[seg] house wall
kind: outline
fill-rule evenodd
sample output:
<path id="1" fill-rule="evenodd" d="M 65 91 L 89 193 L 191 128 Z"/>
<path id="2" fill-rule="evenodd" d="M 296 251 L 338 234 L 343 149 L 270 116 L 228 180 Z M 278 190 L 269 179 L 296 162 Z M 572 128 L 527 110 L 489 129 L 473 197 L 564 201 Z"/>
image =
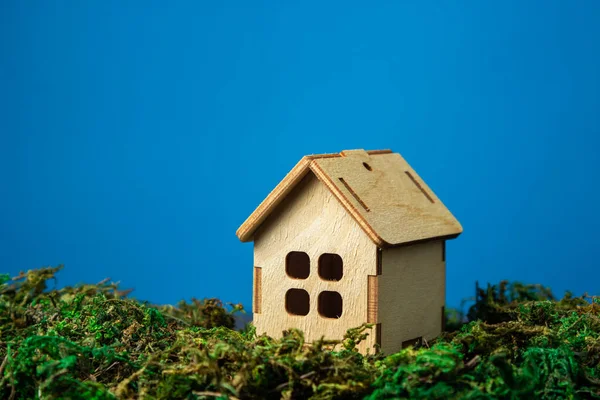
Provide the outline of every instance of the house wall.
<path id="1" fill-rule="evenodd" d="M 445 303 L 445 279 L 444 242 L 438 240 L 407 246 L 384 249 L 382 253 L 382 274 L 378 278 L 378 288 L 379 302 L 378 319 L 381 324 L 381 347 L 383 352 L 387 354 L 393 353 L 401 349 L 402 342 L 419 337 L 430 340 L 439 335 L 442 329 L 442 308 Z"/>
<path id="2" fill-rule="evenodd" d="M 283 330 L 294 327 L 303 330 L 307 342 L 312 342 L 324 335 L 326 339 L 341 339 L 347 330 L 367 322 L 367 285 L 368 275 L 376 275 L 376 246 L 321 182 L 310 172 L 264 222 L 254 236 L 254 265 L 261 270 L 254 274 L 255 284 L 254 300 L 261 304 L 254 304 L 253 309 L 261 311 L 252 317 L 258 334 L 263 333 L 280 338 Z M 334 253 L 340 255 L 343 261 L 343 278 L 336 282 L 322 280 L 318 273 L 318 257 L 324 253 Z M 341 294 L 343 302 L 341 318 L 336 319 L 323 318 L 317 311 L 317 297 L 321 291 L 335 291 Z M 310 258 L 310 276 L 306 279 L 292 279 L 285 273 L 285 256 L 291 251 L 306 252 Z M 285 295 L 289 288 L 302 288 L 310 294 L 310 310 L 307 316 L 290 315 L 285 309 Z M 373 346 L 375 338 L 374 328 L 367 340 L 358 347 L 362 352 Z M 260 293 L 256 292 L 258 278 L 260 282 Z"/>

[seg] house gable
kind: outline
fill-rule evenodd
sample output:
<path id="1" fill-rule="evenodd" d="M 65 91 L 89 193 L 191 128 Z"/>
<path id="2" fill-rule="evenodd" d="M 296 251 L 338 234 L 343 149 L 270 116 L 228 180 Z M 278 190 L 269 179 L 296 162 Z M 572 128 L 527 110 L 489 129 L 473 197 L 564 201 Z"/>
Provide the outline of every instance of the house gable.
<path id="1" fill-rule="evenodd" d="M 264 221 L 254 235 L 254 269 L 260 269 L 260 296 L 253 296 L 261 301 L 260 307 L 261 313 L 253 315 L 257 331 L 276 337 L 281 335 L 282 330 L 294 327 L 304 331 L 308 342 L 316 340 L 325 334 L 327 339 L 340 339 L 348 328 L 360 325 L 366 321 L 367 314 L 368 276 L 376 274 L 376 246 L 330 192 L 310 171 Z M 291 251 L 305 253 L 310 261 L 310 273 L 299 280 L 286 273 L 286 258 Z M 304 315 L 292 315 L 286 307 L 286 294 L 293 289 L 301 289 L 310 295 L 308 313 Z M 344 261 L 340 280 L 328 280 L 326 274 L 322 275 L 319 270 L 320 258 L 325 255 L 337 255 Z M 342 300 L 342 315 L 338 318 L 327 318 L 319 308 L 319 297 L 336 298 L 330 293 L 338 293 Z M 373 345 L 367 340 L 362 346 Z"/>
<path id="2" fill-rule="evenodd" d="M 255 232 L 279 204 L 310 171 L 323 183 L 374 243 L 380 247 L 388 247 L 436 238 L 454 238 L 462 232 L 462 228 L 458 222 L 432 191 L 398 153 L 387 151 L 376 151 L 352 150 L 334 154 L 319 155 L 303 157 L 301 160 L 238 229 L 237 234 L 241 241 L 252 240 Z"/>

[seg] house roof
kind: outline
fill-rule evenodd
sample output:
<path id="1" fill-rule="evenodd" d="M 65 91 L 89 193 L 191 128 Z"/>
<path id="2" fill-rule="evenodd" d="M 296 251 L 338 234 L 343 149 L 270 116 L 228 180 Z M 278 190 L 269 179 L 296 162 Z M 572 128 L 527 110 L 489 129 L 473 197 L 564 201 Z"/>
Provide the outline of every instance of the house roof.
<path id="1" fill-rule="evenodd" d="M 433 192 L 400 155 L 389 150 L 345 150 L 338 154 L 309 155 L 302 158 L 238 229 L 236 233 L 242 242 L 252 241 L 254 233 L 271 213 L 305 176 L 312 172 L 329 190 L 377 246 L 386 247 L 439 238 L 454 238 L 462 232 L 461 225 Z"/>

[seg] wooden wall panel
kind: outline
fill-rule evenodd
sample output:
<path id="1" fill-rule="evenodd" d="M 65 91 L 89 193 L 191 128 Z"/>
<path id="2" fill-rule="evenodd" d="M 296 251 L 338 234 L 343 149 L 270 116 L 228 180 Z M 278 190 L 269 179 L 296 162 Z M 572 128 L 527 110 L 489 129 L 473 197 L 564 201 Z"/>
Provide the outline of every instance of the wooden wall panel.
<path id="1" fill-rule="evenodd" d="M 368 275 L 368 287 L 367 318 L 367 323 L 377 323 L 378 307 L 378 302 L 379 298 L 378 293 L 378 276 Z"/>
<path id="2" fill-rule="evenodd" d="M 262 269 L 259 267 L 254 267 L 254 286 L 253 309 L 253 313 L 260 314 L 262 310 Z"/>

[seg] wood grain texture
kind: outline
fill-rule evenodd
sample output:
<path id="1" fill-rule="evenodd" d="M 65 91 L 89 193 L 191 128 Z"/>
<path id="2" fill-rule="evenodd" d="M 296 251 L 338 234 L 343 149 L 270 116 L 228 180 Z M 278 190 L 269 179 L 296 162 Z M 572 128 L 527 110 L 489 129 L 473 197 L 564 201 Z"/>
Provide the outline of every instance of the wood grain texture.
<path id="1" fill-rule="evenodd" d="M 296 165 L 275 188 L 261 203 L 256 209 L 237 230 L 236 234 L 242 242 L 251 241 L 253 233 L 277 206 L 284 200 L 286 195 L 294 189 L 294 188 L 308 172 L 311 159 L 308 157 L 303 157 Z"/>
<path id="2" fill-rule="evenodd" d="M 253 314 L 259 314 L 263 311 L 261 309 L 262 301 L 262 269 L 259 267 L 254 267 L 253 294 Z"/>
<path id="3" fill-rule="evenodd" d="M 254 323 L 258 334 L 264 333 L 279 338 L 283 330 L 297 328 L 303 330 L 307 343 L 323 337 L 327 339 L 341 339 L 346 331 L 368 321 L 377 327 L 359 347 L 360 352 L 372 351 L 376 341 L 386 354 L 399 350 L 404 342 L 419 338 L 430 340 L 441 332 L 443 320 L 441 315 L 445 300 L 445 239 L 455 237 L 462 232 L 462 227 L 431 190 L 399 154 L 386 150 L 346 150 L 340 153 L 304 156 L 239 228 L 236 233 L 242 242 L 254 240 L 254 284 L 253 297 Z M 343 259 L 343 274 L 339 281 L 321 279 L 318 272 L 318 258 L 325 253 L 337 254 Z M 325 318 L 318 313 L 318 297 L 325 291 L 338 292 L 342 298 L 342 315 L 338 318 Z M 308 277 L 303 273 L 293 278 L 286 274 L 286 257 L 291 251 L 307 253 L 310 263 Z M 308 315 L 291 315 L 286 309 L 286 294 L 291 288 L 307 291 L 299 301 L 308 306 Z M 305 313 L 306 309 L 301 303 L 298 307 Z"/>
<path id="4" fill-rule="evenodd" d="M 442 241 L 431 241 L 423 243 L 387 249 L 383 250 L 382 258 L 383 266 L 383 274 L 378 277 L 379 287 L 379 311 L 378 318 L 382 325 L 382 351 L 387 354 L 393 353 L 402 348 L 402 342 L 420 337 L 430 340 L 439 335 L 442 329 L 441 316 L 441 310 L 445 303 L 445 263 L 441 257 Z"/>
<path id="5" fill-rule="evenodd" d="M 379 298 L 378 291 L 378 276 L 368 275 L 368 289 L 367 312 L 367 323 L 378 323 L 378 302 Z"/>
<path id="6" fill-rule="evenodd" d="M 347 330 L 366 322 L 368 302 L 368 276 L 376 274 L 377 248 L 331 193 L 311 172 L 304 177 L 274 212 L 270 214 L 254 235 L 254 264 L 262 267 L 262 313 L 254 316 L 254 322 L 258 334 L 265 333 L 274 337 L 281 337 L 282 331 L 293 327 L 303 330 L 307 341 L 312 342 L 323 336 L 327 339 L 341 339 Z M 305 252 L 310 257 L 310 273 L 307 279 L 293 279 L 286 275 L 285 268 L 285 257 L 291 251 Z M 318 295 L 324 291 L 336 291 L 342 296 L 343 306 L 341 318 L 333 319 L 320 316 L 317 309 Z M 318 258 L 325 253 L 332 253 L 341 256 L 343 263 L 343 277 L 338 281 L 326 281 L 318 275 Z M 310 294 L 310 310 L 307 316 L 290 315 L 285 308 L 285 293 L 291 288 L 305 289 Z M 374 344 L 376 332 L 372 332 L 368 339 L 358 347 L 364 352 Z"/>
<path id="7" fill-rule="evenodd" d="M 276 187 L 239 228 L 236 233 L 241 241 L 251 241 L 254 233 L 265 220 L 306 175 L 310 170 L 323 183 L 374 243 L 380 247 L 388 247 L 436 238 L 450 238 L 455 237 L 462 232 L 462 227 L 434 193 L 398 153 L 393 153 L 389 150 L 372 151 L 356 150 L 345 150 L 338 154 L 329 154 L 305 156 Z"/>
<path id="8" fill-rule="evenodd" d="M 263 201 L 238 229 L 236 233 L 239 239 L 243 242 L 251 241 L 253 234 L 260 225 L 279 204 L 294 188 L 309 171 L 310 162 L 315 159 L 324 159 L 341 157 L 341 154 L 334 153 L 330 154 L 324 154 L 304 156 L 284 178 Z M 374 151 L 378 154 L 381 152 L 390 152 L 390 150 L 383 150 L 379 151 Z"/>
<path id="9" fill-rule="evenodd" d="M 316 159 L 311 162 L 310 167 L 340 201 L 373 241 L 380 247 L 387 247 L 441 237 L 452 237 L 462 233 L 462 227 L 434 193 L 398 153 L 388 153 L 371 155 L 363 151 L 344 152 L 344 157 L 327 159 Z M 369 206 L 367 211 L 357 199 Z"/>
<path id="10" fill-rule="evenodd" d="M 362 216 L 359 210 L 356 208 L 361 206 L 354 203 L 349 199 L 353 196 L 351 194 L 345 195 L 343 191 L 336 184 L 330 176 L 320 168 L 319 164 L 312 163 L 310 168 L 319 179 L 329 190 L 341 204 L 347 212 L 355 221 L 366 234 L 376 245 L 380 247 L 386 244 L 378 234 Z"/>

